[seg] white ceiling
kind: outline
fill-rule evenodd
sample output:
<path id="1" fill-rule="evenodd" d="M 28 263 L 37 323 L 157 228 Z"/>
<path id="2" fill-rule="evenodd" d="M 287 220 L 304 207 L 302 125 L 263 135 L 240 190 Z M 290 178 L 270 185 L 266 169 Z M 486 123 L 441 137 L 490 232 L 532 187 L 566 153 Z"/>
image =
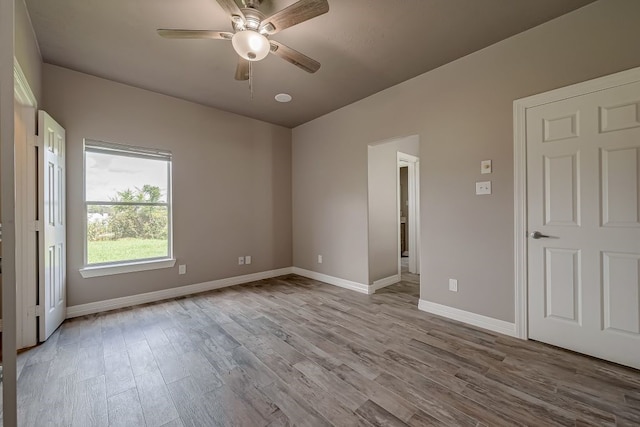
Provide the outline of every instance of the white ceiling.
<path id="1" fill-rule="evenodd" d="M 319 61 L 323 65 L 317 73 L 309 74 L 273 55 L 254 65 L 254 94 L 251 100 L 247 82 L 234 81 L 236 55 L 229 41 L 209 40 L 167 40 L 156 35 L 156 28 L 171 28 L 232 30 L 230 20 L 215 0 L 26 0 L 44 61 L 76 70 L 288 127 L 293 127 L 351 103 L 590 3 L 595 0 L 329 0 L 330 11 L 326 14 L 278 33 L 273 38 Z M 295 0 L 264 0 L 261 8 L 267 15 L 291 4 Z M 275 103 L 274 96 L 281 91 L 291 94 L 294 100 L 288 104 Z"/>

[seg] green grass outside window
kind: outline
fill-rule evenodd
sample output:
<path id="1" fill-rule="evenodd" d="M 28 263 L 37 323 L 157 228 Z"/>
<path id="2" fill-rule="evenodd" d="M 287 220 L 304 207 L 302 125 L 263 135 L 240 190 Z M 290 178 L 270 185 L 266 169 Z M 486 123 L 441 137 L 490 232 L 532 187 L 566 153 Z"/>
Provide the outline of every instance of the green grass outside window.
<path id="1" fill-rule="evenodd" d="M 112 262 L 135 260 L 139 260 L 151 258 L 168 257 L 168 241 L 157 239 L 120 239 L 114 240 L 88 241 L 87 255 L 88 259 L 88 264 L 94 264 Z"/>

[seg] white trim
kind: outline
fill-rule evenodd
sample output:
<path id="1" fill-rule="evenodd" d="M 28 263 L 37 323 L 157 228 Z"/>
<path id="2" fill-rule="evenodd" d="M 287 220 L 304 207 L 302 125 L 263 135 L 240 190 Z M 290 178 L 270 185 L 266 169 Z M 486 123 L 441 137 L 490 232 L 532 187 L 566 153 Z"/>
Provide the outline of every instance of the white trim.
<path id="1" fill-rule="evenodd" d="M 409 273 L 420 274 L 420 158 L 406 153 L 398 152 L 398 162 L 403 161 L 408 163 L 407 179 L 408 185 L 407 192 L 409 200 L 409 221 L 407 224 L 407 233 L 406 237 L 409 242 Z M 398 228 L 400 220 L 398 217 Z"/>
<path id="2" fill-rule="evenodd" d="M 35 96 L 30 87 L 27 79 L 17 59 L 14 56 L 14 95 L 20 104 L 25 105 L 32 107 L 37 108 L 37 102 Z"/>
<path id="3" fill-rule="evenodd" d="M 89 271 L 95 268 L 88 265 L 88 204 L 97 204 L 108 201 L 87 200 L 87 152 L 98 152 L 110 150 L 112 156 L 148 158 L 143 154 L 155 157 L 159 160 L 167 162 L 167 188 L 166 201 L 155 204 L 166 207 L 168 216 L 167 231 L 167 258 L 173 259 L 174 255 L 173 240 L 173 188 L 172 155 L 171 151 L 103 141 L 86 138 L 83 141 L 83 203 L 84 207 L 83 224 L 83 259 L 85 266 L 80 271 L 83 278 L 96 276 L 86 275 L 82 271 Z M 109 269 L 103 271 L 95 269 L 100 272 L 96 275 L 100 276 L 161 268 L 173 267 L 174 259 L 173 264 L 151 268 L 127 269 L 120 271 L 117 267 L 123 265 L 144 264 L 138 261 L 132 261 L 121 263 L 114 263 L 104 267 Z"/>
<path id="4" fill-rule="evenodd" d="M 331 276 L 325 274 L 312 271 L 296 267 L 292 267 L 292 273 L 295 274 L 312 279 L 317 280 L 336 286 L 362 293 L 367 294 L 371 294 L 375 291 L 368 285 Z"/>
<path id="5" fill-rule="evenodd" d="M 216 280 L 211 281 L 141 294 L 101 301 L 83 304 L 67 307 L 67 318 L 71 318 L 91 314 L 122 308 L 183 296 L 190 295 L 236 285 L 243 284 L 265 279 L 291 274 L 292 267 L 285 268 Z"/>
<path id="6" fill-rule="evenodd" d="M 378 290 L 383 288 L 397 283 L 401 281 L 401 274 L 396 274 L 373 282 L 373 284 L 369 287 L 370 293 L 374 293 Z"/>
<path id="7" fill-rule="evenodd" d="M 20 114 L 21 120 L 24 125 L 24 136 L 14 129 L 14 142 L 15 182 L 16 192 L 15 196 L 16 262 L 16 277 L 18 285 L 16 292 L 16 344 L 18 349 L 32 346 L 37 343 L 37 321 L 35 316 L 29 308 L 36 305 L 38 284 L 36 276 L 37 268 L 37 246 L 35 236 L 35 231 L 32 225 L 36 217 L 37 184 L 36 179 L 36 153 L 35 148 L 37 123 L 36 119 L 37 101 L 26 77 L 16 57 L 14 56 L 13 68 L 14 84 L 14 97 L 19 105 L 19 110 L 14 114 Z M 18 141 L 19 135 L 25 139 Z"/>
<path id="8" fill-rule="evenodd" d="M 396 177 L 396 201 L 397 237 L 397 275 L 401 277 L 402 263 L 402 234 L 402 220 L 401 222 L 402 214 L 401 205 L 402 201 L 401 176 L 401 168 L 406 166 L 408 169 L 409 163 L 403 160 L 400 160 L 400 151 L 395 154 L 397 158 Z M 408 225 L 405 218 L 405 226 L 408 227 Z M 407 237 L 405 233 L 405 240 Z"/>
<path id="9" fill-rule="evenodd" d="M 629 84 L 640 81 L 640 67 L 636 67 L 631 69 L 571 85 L 516 100 L 514 103 L 522 104 L 526 108 L 530 108 L 587 94 Z"/>
<path id="10" fill-rule="evenodd" d="M 16 192 L 15 203 L 16 215 L 15 219 L 16 241 L 15 249 L 16 259 L 16 281 L 17 285 L 16 302 L 16 325 L 17 329 L 16 344 L 18 349 L 30 347 L 37 344 L 37 320 L 29 308 L 36 305 L 38 284 L 37 275 L 37 256 L 38 246 L 36 240 L 37 235 L 35 226 L 36 214 L 37 187 L 36 178 L 36 150 L 34 145 L 36 124 L 34 107 L 24 104 L 17 103 L 15 113 L 17 120 L 14 132 L 14 143 L 15 184 Z"/>
<path id="11" fill-rule="evenodd" d="M 516 336 L 522 339 L 528 338 L 527 277 L 528 256 L 527 249 L 527 201 L 526 136 L 526 109 L 522 103 L 515 101 L 514 106 L 514 232 L 514 252 L 515 256 L 514 263 L 515 287 L 514 291 Z"/>
<path id="12" fill-rule="evenodd" d="M 416 274 L 421 274 L 421 223 L 420 180 L 420 161 L 418 156 L 414 164 L 414 176 L 413 180 L 415 185 L 414 190 L 415 220 L 414 224 L 415 228 L 414 236 L 415 240 L 415 260 Z"/>
<path id="13" fill-rule="evenodd" d="M 167 259 L 148 261 L 140 261 L 132 263 L 113 264 L 97 266 L 89 266 L 79 269 L 79 271 L 83 278 L 88 278 L 105 276 L 126 273 L 145 271 L 158 269 L 169 268 L 173 267 L 177 260 L 172 258 L 171 259 Z"/>
<path id="14" fill-rule="evenodd" d="M 640 67 L 617 73 L 532 96 L 514 101 L 513 112 L 514 118 L 514 241 L 515 257 L 514 261 L 515 271 L 515 316 L 516 336 L 523 339 L 528 339 L 528 326 L 527 267 L 527 186 L 526 177 L 527 173 L 526 144 L 526 110 L 537 106 L 616 87 L 640 81 Z"/>
<path id="15" fill-rule="evenodd" d="M 475 326 L 495 332 L 514 337 L 516 336 L 516 324 L 497 319 L 451 307 L 420 299 L 418 306 L 419 310 L 451 319 Z"/>
<path id="16" fill-rule="evenodd" d="M 409 206 L 408 207 L 408 217 L 406 237 L 409 248 L 409 273 L 420 274 L 420 230 L 419 173 L 419 157 L 398 151 L 397 153 L 398 171 L 398 191 L 397 223 L 398 231 L 398 245 L 400 245 L 400 197 L 399 165 L 404 164 L 408 167 L 408 190 L 407 188 Z M 401 274 L 400 246 L 398 246 L 398 274 Z"/>

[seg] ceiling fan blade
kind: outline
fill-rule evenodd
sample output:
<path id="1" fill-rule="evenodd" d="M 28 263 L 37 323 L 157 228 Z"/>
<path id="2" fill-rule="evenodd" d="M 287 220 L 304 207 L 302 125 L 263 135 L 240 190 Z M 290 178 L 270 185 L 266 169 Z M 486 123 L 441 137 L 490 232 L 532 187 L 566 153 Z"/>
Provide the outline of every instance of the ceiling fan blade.
<path id="1" fill-rule="evenodd" d="M 178 39 L 212 39 L 231 40 L 233 34 L 229 32 L 210 30 L 197 30 L 175 29 L 158 29 L 157 31 L 159 35 L 165 38 Z"/>
<path id="2" fill-rule="evenodd" d="M 289 62 L 310 73 L 315 73 L 320 68 L 321 64 L 309 57 L 293 49 L 274 40 L 270 40 L 271 48 L 271 53 L 272 53 Z"/>
<path id="3" fill-rule="evenodd" d="M 224 9 L 226 13 L 232 16 L 237 16 L 241 17 L 243 21 L 245 21 L 245 17 L 243 13 L 238 6 L 234 0 L 216 0 L 219 5 Z"/>
<path id="4" fill-rule="evenodd" d="M 250 80 L 249 79 L 249 69 L 250 65 L 249 61 L 248 61 L 241 57 L 238 57 L 238 62 L 235 75 L 235 80 L 242 81 Z"/>
<path id="5" fill-rule="evenodd" d="M 270 34 L 274 34 L 285 29 L 328 12 L 329 6 L 327 0 L 301 0 L 262 20 L 260 27 L 260 31 Z"/>

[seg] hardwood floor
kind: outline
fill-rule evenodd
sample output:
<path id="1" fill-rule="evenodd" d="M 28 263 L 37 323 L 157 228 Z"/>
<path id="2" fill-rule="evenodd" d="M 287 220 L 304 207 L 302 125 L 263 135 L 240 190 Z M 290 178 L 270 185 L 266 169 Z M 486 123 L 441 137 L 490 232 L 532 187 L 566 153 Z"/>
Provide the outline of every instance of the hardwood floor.
<path id="1" fill-rule="evenodd" d="M 640 372 L 533 342 L 526 342 L 480 330 L 417 311 L 418 285 L 407 280 L 368 296 L 292 275 L 159 303 L 68 320 L 46 343 L 19 356 L 19 417 L 23 426 L 65 425 L 86 426 L 312 426 L 537 425 L 640 425 Z"/>

